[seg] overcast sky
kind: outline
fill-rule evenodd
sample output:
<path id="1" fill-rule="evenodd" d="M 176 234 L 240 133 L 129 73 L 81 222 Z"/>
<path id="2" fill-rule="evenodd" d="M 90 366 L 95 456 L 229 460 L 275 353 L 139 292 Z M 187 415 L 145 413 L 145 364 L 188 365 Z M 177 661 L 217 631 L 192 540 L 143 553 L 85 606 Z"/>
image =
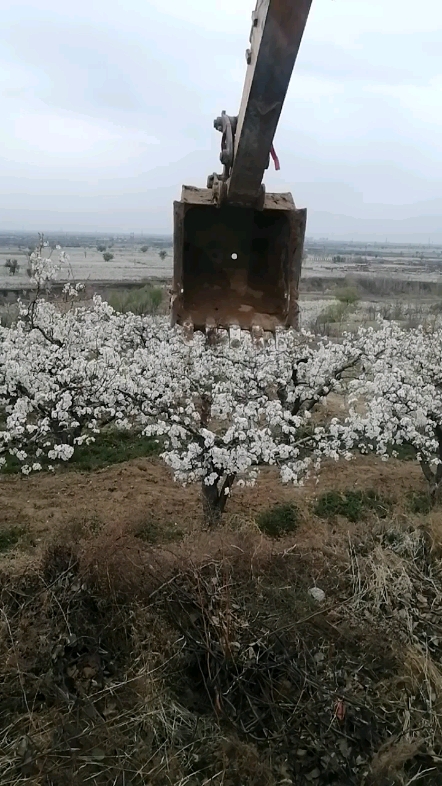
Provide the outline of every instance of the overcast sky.
<path id="1" fill-rule="evenodd" d="M 167 232 L 171 230 L 171 200 L 179 198 L 181 183 L 204 185 L 208 174 L 218 169 L 220 136 L 212 127 L 213 118 L 223 109 L 236 115 L 241 96 L 253 0 L 26 0 L 0 0 L 2 14 L 0 57 L 0 228 L 59 229 L 104 229 Z M 442 0 L 329 0 L 314 0 L 275 141 L 282 171 L 265 176 L 269 190 L 291 190 L 298 205 L 309 208 L 309 234 L 362 234 L 419 232 L 442 235 Z"/>

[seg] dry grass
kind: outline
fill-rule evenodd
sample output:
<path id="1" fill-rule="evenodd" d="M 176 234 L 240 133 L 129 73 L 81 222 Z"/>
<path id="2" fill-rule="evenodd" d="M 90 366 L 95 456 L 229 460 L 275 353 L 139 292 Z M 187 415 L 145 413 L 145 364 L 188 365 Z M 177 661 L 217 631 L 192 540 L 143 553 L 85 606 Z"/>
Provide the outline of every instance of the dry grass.
<path id="1" fill-rule="evenodd" d="M 329 539 L 327 546 L 299 531 L 270 541 L 253 524 L 237 522 L 214 533 L 194 532 L 169 543 L 149 544 L 123 528 L 79 527 L 43 548 L 40 557 L 20 554 L 2 559 L 0 630 L 0 707 L 1 717 L 0 764 L 2 786 L 53 786 L 91 784 L 98 786 L 170 786 L 180 784 L 225 786 L 298 785 L 380 786 L 441 783 L 442 740 L 440 603 L 442 599 L 441 569 L 437 553 L 423 529 L 385 522 L 354 528 L 348 539 Z M 317 604 L 308 592 L 315 583 L 326 592 L 325 603 Z"/>
<path id="2" fill-rule="evenodd" d="M 186 495 L 186 521 L 177 515 L 181 491 L 165 481 L 154 463 L 102 471 L 60 487 L 52 478 L 51 499 L 66 499 L 65 518 L 41 539 L 17 539 L 0 558 L 0 718 L 0 770 L 4 786 L 180 786 L 290 786 L 407 786 L 412 783 L 442 784 L 441 676 L 442 638 L 440 611 L 442 598 L 441 533 L 437 512 L 411 514 L 405 492 L 410 489 L 410 473 L 394 463 L 385 467 L 366 461 L 363 474 L 359 465 L 341 466 L 338 482 L 335 466 L 323 473 L 320 487 L 309 486 L 294 498 L 265 472 L 258 488 L 238 498 L 222 528 L 203 533 L 193 515 L 192 497 Z M 346 509 L 328 519 L 312 515 L 321 492 L 379 488 L 392 502 L 383 519 L 370 505 L 356 518 Z M 79 506 L 74 517 L 66 518 L 75 498 L 92 498 L 90 482 L 109 506 L 88 512 Z M 259 531 L 259 523 L 264 504 L 277 517 L 272 540 Z M 308 592 L 314 585 L 325 591 L 325 602 L 317 603 Z M 140 504 L 135 506 L 132 488 L 139 479 Z M 296 517 L 286 524 L 296 499 Z"/>

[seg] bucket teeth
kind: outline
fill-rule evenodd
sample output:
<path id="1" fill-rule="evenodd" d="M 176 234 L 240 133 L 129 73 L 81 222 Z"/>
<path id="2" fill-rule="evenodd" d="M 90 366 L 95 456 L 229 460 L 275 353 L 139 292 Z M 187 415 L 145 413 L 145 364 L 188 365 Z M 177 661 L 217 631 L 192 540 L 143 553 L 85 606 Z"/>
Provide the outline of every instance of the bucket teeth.
<path id="1" fill-rule="evenodd" d="M 251 329 L 251 333 L 252 339 L 257 346 L 264 346 L 264 331 L 261 325 L 254 324 Z"/>
<path id="2" fill-rule="evenodd" d="M 269 346 L 274 343 L 275 343 L 275 333 L 271 331 L 264 331 L 264 336 L 263 338 L 266 345 Z"/>
<path id="3" fill-rule="evenodd" d="M 266 330 L 259 324 L 253 324 L 249 330 L 242 330 L 239 324 L 231 324 L 227 330 L 219 326 L 214 319 L 207 318 L 205 328 L 202 332 L 205 336 L 207 346 L 211 346 L 228 341 L 229 345 L 233 348 L 239 348 L 244 338 L 245 334 L 249 334 L 252 341 L 258 349 L 265 346 L 279 348 L 281 339 L 285 334 L 285 330 L 283 326 L 279 326 L 271 330 Z M 182 324 L 183 333 L 186 341 L 191 342 L 193 341 L 195 331 L 200 329 L 195 327 L 193 321 L 188 317 Z"/>
<path id="4" fill-rule="evenodd" d="M 186 319 L 183 323 L 183 330 L 186 340 L 191 341 L 193 340 L 194 332 L 194 325 L 193 321 L 189 318 L 190 319 Z"/>
<path id="5" fill-rule="evenodd" d="M 208 344 L 211 345 L 216 344 L 219 338 L 219 333 L 218 328 L 214 319 L 209 317 L 206 321 L 205 329 L 206 339 Z"/>
<path id="6" fill-rule="evenodd" d="M 236 347 L 240 346 L 241 340 L 241 330 L 239 325 L 231 325 L 229 329 L 229 338 L 231 347 Z"/>
<path id="7" fill-rule="evenodd" d="M 284 327 L 280 326 L 276 326 L 274 334 L 275 348 L 279 349 L 281 342 L 282 337 L 285 331 Z"/>

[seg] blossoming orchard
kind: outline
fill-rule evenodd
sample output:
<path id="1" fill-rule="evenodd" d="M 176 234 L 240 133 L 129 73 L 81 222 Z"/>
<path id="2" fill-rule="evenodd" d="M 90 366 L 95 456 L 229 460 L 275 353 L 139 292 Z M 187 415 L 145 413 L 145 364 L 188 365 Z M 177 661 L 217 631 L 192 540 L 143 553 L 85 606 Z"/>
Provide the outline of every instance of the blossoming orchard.
<path id="1" fill-rule="evenodd" d="M 363 441 L 361 448 L 372 450 L 385 459 L 398 455 L 396 449 L 400 444 L 409 447 L 417 459 L 428 482 L 431 495 L 435 499 L 442 481 L 442 331 L 440 327 L 420 327 L 407 331 L 393 323 L 386 326 L 378 337 L 377 344 L 372 346 L 361 364 L 358 375 L 349 385 L 350 415 L 341 428 L 335 429 L 343 435 L 345 429 L 347 447 L 358 445 L 361 437 Z M 364 401 L 363 411 L 353 404 Z"/>
<path id="2" fill-rule="evenodd" d="M 391 323 L 380 323 L 376 329 L 365 329 L 334 342 L 308 333 L 289 330 L 274 337 L 241 335 L 239 342 L 231 342 L 227 333 L 187 335 L 184 329 L 170 327 L 166 318 L 119 313 L 96 295 L 91 303 L 78 302 L 81 286 L 65 285 L 63 304 L 45 296 L 44 288 L 67 258 L 62 254 L 59 264 L 44 258 L 41 247 L 30 258 L 36 293 L 28 304 L 21 304 L 16 324 L 1 328 L 0 369 L 0 403 L 3 414 L 0 435 L 1 462 L 20 461 L 22 473 L 54 468 L 57 463 L 69 461 L 80 444 L 92 442 L 103 429 L 132 430 L 158 439 L 162 457 L 180 483 L 200 483 L 207 515 L 215 519 L 223 510 L 234 484 L 254 484 L 262 466 L 276 466 L 282 482 L 299 484 L 311 471 L 318 471 L 322 459 L 350 459 L 356 452 L 372 450 L 388 459 L 396 446 L 405 442 L 413 448 L 434 493 L 442 479 L 442 331 L 404 330 Z M 341 419 L 317 419 L 317 407 L 332 392 L 340 394 L 344 403 Z"/>

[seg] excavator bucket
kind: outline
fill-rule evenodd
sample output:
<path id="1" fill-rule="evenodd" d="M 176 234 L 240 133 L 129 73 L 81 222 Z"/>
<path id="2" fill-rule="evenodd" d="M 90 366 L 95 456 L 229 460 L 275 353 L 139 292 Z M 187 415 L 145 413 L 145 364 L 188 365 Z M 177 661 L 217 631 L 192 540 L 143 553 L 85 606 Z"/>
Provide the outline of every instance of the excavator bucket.
<path id="1" fill-rule="evenodd" d="M 263 209 L 257 209 L 227 205 L 219 206 L 214 202 L 211 189 L 183 186 L 181 201 L 174 202 L 174 270 L 171 307 L 172 323 L 187 324 L 198 330 L 214 327 L 229 328 L 235 325 L 248 331 L 255 327 L 274 332 L 279 327 L 298 327 L 298 285 L 300 276 L 306 221 L 306 209 L 296 209 L 291 194 L 266 194 Z"/>

